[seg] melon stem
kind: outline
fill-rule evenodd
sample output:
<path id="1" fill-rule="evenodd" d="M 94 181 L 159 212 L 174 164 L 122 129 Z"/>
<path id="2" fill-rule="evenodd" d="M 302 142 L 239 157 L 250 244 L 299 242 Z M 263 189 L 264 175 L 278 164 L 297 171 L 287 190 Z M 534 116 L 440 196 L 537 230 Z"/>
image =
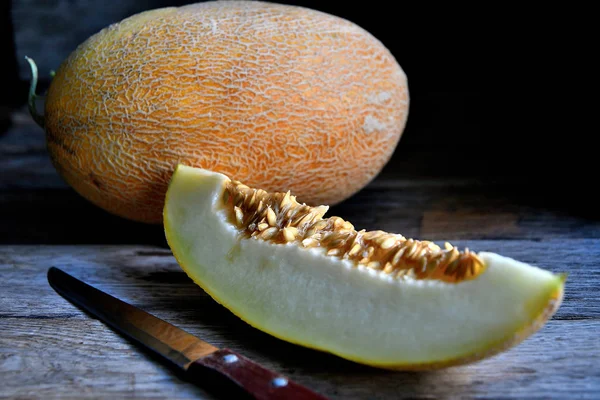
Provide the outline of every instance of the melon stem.
<path id="1" fill-rule="evenodd" d="M 37 112 L 36 101 L 37 98 L 36 91 L 38 79 L 38 71 L 37 66 L 33 60 L 25 55 L 25 58 L 29 64 L 31 69 L 32 74 L 32 78 L 29 91 L 28 100 L 28 105 L 29 111 L 31 115 L 34 120 L 41 128 L 45 129 L 45 121 L 44 116 Z"/>

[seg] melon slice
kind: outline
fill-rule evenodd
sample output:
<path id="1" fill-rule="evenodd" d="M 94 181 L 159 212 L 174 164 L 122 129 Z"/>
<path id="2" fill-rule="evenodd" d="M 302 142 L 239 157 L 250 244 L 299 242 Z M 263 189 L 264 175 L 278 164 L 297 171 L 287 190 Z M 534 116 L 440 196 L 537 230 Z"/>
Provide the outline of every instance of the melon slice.
<path id="1" fill-rule="evenodd" d="M 215 300 L 252 326 L 286 341 L 331 353 L 356 362 L 387 369 L 430 369 L 467 363 L 493 355 L 518 343 L 541 327 L 556 311 L 562 299 L 565 277 L 494 253 L 462 251 L 447 243 L 442 247 L 431 242 L 414 240 L 381 231 L 356 231 L 350 222 L 337 217 L 323 219 L 327 206 L 313 207 L 298 203 L 290 193 L 271 193 L 251 188 L 213 171 L 179 165 L 174 172 L 167 192 L 164 213 L 164 224 L 167 241 L 182 269 Z"/>

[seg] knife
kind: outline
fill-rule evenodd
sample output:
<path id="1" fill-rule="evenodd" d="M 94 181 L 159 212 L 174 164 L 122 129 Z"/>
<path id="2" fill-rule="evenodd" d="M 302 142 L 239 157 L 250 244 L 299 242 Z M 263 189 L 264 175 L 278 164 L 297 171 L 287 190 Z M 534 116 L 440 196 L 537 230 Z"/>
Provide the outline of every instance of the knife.
<path id="1" fill-rule="evenodd" d="M 322 396 L 280 374 L 276 373 L 229 349 L 220 349 L 167 322 L 132 305 L 122 301 L 83 282 L 55 267 L 50 267 L 47 274 L 49 284 L 55 291 L 72 303 L 82 308 L 133 341 L 151 350 L 184 374 L 186 379 L 210 391 L 218 391 L 222 394 L 235 394 L 260 400 L 281 399 L 298 400 L 327 399 Z"/>

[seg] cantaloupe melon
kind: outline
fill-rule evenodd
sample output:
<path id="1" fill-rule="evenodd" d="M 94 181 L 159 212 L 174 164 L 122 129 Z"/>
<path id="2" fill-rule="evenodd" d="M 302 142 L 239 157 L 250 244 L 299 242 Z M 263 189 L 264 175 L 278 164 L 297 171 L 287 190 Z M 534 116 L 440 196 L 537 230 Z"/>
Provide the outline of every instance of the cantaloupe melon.
<path id="1" fill-rule="evenodd" d="M 299 203 L 291 193 L 272 193 L 249 187 L 222 174 L 202 169 L 180 166 L 175 171 L 167 193 L 164 212 L 164 223 L 167 240 L 179 264 L 193 280 L 215 299 L 248 323 L 263 331 L 290 342 L 329 352 L 357 362 L 388 369 L 431 369 L 467 363 L 485 358 L 514 346 L 541 327 L 556 311 L 562 299 L 565 277 L 495 253 L 462 251 L 449 244 L 443 248 L 432 242 L 415 240 L 380 231 L 356 231 L 351 223 L 338 217 L 324 218 L 327 206 L 312 207 Z"/>
<path id="2" fill-rule="evenodd" d="M 76 191 L 99 206 L 118 215 L 140 221 L 160 223 L 168 181 L 177 163 L 210 169 L 268 190 L 291 190 L 307 204 L 335 204 L 354 194 L 376 176 L 395 150 L 405 126 L 409 103 L 406 75 L 396 60 L 380 40 L 350 21 L 307 8 L 256 1 L 219 1 L 153 10 L 134 15 L 95 34 L 79 46 L 57 70 L 47 93 L 44 121 L 49 153 L 57 170 Z"/>

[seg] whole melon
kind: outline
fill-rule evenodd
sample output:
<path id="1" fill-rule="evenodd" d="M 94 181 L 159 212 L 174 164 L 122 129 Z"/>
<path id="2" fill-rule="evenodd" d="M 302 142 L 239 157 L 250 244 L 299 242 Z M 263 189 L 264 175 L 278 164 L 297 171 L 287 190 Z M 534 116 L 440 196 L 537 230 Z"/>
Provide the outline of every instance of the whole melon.
<path id="1" fill-rule="evenodd" d="M 353 22 L 308 8 L 256 1 L 220 1 L 198 3 L 177 8 L 163 8 L 140 13 L 107 27 L 85 41 L 60 65 L 49 87 L 44 110 L 48 150 L 54 165 L 65 181 L 87 199 L 107 211 L 132 220 L 161 224 L 166 188 L 177 164 L 213 170 L 269 191 L 293 191 L 299 200 L 308 204 L 336 204 L 357 192 L 376 176 L 392 155 L 404 130 L 410 104 L 406 76 L 393 55 L 379 40 Z"/>

